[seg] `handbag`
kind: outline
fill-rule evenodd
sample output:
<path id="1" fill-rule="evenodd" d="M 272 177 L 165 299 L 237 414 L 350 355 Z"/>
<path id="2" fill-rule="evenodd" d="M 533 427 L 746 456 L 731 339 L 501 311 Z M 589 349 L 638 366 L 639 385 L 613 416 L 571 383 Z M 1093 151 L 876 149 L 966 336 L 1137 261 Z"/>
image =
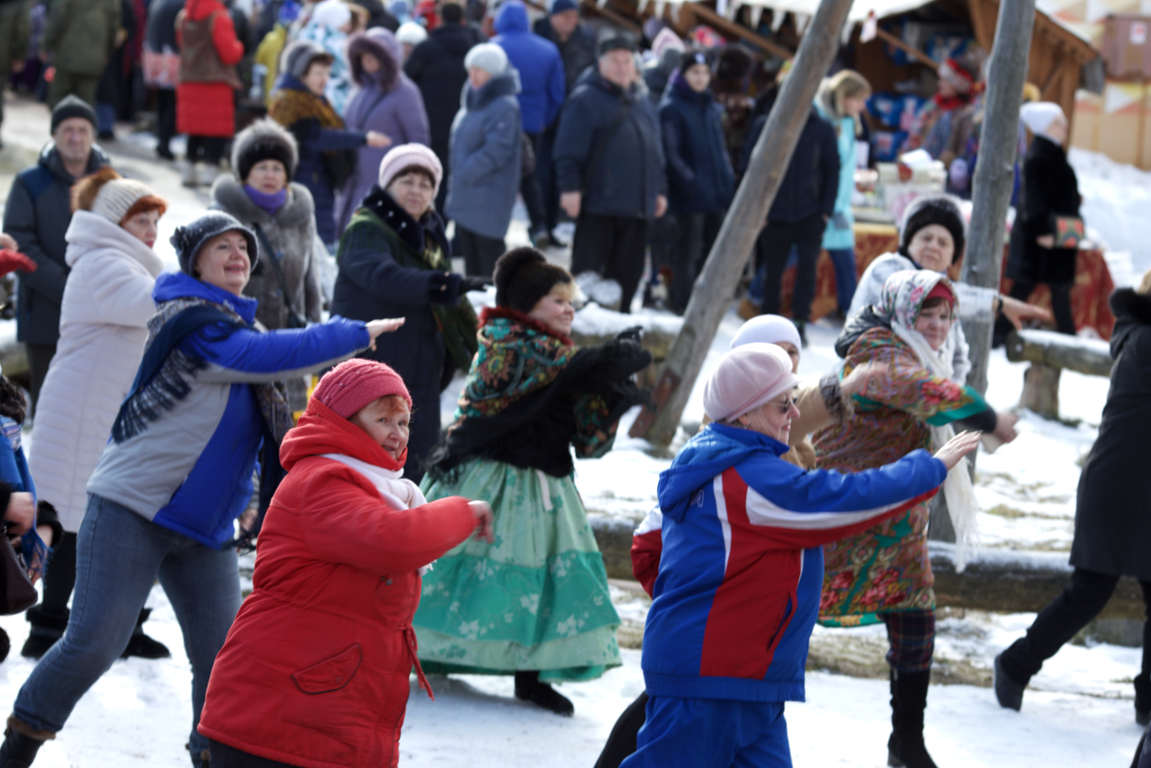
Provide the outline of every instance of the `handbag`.
<path id="1" fill-rule="evenodd" d="M 252 224 L 253 228 L 260 242 L 260 246 L 268 256 L 267 260 L 271 267 L 281 291 L 282 298 L 287 312 L 287 328 L 294 329 L 307 328 L 307 321 L 296 313 L 289 300 L 289 293 L 279 260 L 279 256 L 272 247 L 266 235 L 258 224 Z"/>
<path id="2" fill-rule="evenodd" d="M 4 582 L 2 598 L 0 602 L 0 615 L 12 615 L 23 612 L 37 603 L 38 595 L 27 574 L 27 568 L 22 558 L 16 551 L 10 540 L 5 537 L 4 543 L 0 547 L 0 566 L 3 570 Z"/>
<path id="3" fill-rule="evenodd" d="M 1076 249 L 1086 239 L 1085 224 L 1082 218 L 1077 216 L 1067 216 L 1053 215 L 1053 228 L 1055 241 L 1054 248 Z"/>

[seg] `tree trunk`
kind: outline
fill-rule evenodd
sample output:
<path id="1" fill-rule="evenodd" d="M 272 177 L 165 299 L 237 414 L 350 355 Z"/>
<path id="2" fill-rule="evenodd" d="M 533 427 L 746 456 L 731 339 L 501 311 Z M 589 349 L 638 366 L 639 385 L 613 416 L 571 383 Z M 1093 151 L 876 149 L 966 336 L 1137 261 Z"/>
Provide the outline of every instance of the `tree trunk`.
<path id="1" fill-rule="evenodd" d="M 822 0 L 799 48 L 791 73 L 784 83 L 766 125 L 755 146 L 747 170 L 704 267 L 694 285 L 681 332 L 674 343 L 655 394 L 659 414 L 642 413 L 630 433 L 636 437 L 646 436 L 653 443 L 668 445 L 676 433 L 684 409 L 720 323 L 729 306 L 758 233 L 764 223 L 809 114 L 819 84 L 833 60 L 852 0 Z"/>

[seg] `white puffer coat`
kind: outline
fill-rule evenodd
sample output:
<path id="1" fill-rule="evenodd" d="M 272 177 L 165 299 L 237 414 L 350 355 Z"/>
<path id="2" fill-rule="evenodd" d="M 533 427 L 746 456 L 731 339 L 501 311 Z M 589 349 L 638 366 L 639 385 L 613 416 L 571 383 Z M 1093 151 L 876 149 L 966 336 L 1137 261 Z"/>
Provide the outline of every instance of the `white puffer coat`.
<path id="1" fill-rule="evenodd" d="M 87 504 L 86 484 L 101 456 L 122 401 L 129 392 L 143 354 L 148 321 L 157 311 L 151 295 L 156 276 L 162 271 L 162 262 L 152 249 L 119 226 L 89 211 L 76 211 L 67 232 L 66 262 L 71 268 L 63 296 L 59 343 L 44 383 L 34 416 L 33 441 L 28 459 L 39 499 L 53 504 L 66 531 L 77 533 Z"/>

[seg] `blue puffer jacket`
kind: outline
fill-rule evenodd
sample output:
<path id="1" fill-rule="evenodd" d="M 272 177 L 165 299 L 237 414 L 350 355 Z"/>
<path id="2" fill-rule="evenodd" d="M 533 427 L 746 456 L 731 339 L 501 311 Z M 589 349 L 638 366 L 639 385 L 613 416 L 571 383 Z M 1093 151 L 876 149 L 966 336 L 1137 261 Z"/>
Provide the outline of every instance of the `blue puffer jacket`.
<path id="1" fill-rule="evenodd" d="M 449 188 L 445 212 L 461 226 L 486 237 L 501 240 L 506 236 L 521 178 L 520 107 L 515 97 L 519 87 L 517 72 L 513 69 L 504 74 L 494 77 L 478 90 L 464 85 L 461 108 L 453 124 L 450 145 L 450 165 Z"/>
<path id="2" fill-rule="evenodd" d="M 595 68 L 589 68 L 566 103 L 561 116 L 554 149 L 554 161 L 558 187 L 561 192 L 583 191 L 582 210 L 595 215 L 649 219 L 654 218 L 657 196 L 666 193 L 667 185 L 663 147 L 656 108 L 643 90 L 634 85 L 625 90 L 603 78 Z M 606 146 L 595 168 L 590 168 L 597 147 L 606 140 Z M 628 110 L 622 121 L 611 127 L 622 109 Z"/>
<path id="3" fill-rule="evenodd" d="M 708 89 L 699 94 L 690 88 L 677 70 L 673 75 L 660 104 L 659 113 L 668 168 L 670 213 L 675 214 L 716 213 L 726 211 L 735 191 L 734 173 L 726 149 L 719 109 Z"/>
<path id="4" fill-rule="evenodd" d="M 87 485 L 88 492 L 116 502 L 153 522 L 215 549 L 234 537 L 233 522 L 246 507 L 252 494 L 252 477 L 263 434 L 263 419 L 253 384 L 281 380 L 327 368 L 370 344 L 365 324 L 336 317 L 329 322 L 300 330 L 257 331 L 212 324 L 188 335 L 178 346 L 183 352 L 207 361 L 207 367 L 187 376 L 192 390 L 137 434 L 118 443 L 110 441 Z M 255 320 L 257 300 L 238 296 L 182 273 L 164 273 L 157 279 L 152 295 L 157 305 L 191 296 L 231 308 L 250 324 Z M 153 338 L 160 327 L 150 328 Z"/>
<path id="5" fill-rule="evenodd" d="M 522 115 L 522 128 L 527 133 L 536 134 L 548 127 L 558 116 L 566 95 L 566 81 L 562 57 L 555 44 L 531 32 L 526 8 L 520 0 L 510 0 L 499 7 L 494 26 L 497 36 L 490 41 L 504 49 L 512 66 L 519 71 L 521 88 L 518 98 Z"/>

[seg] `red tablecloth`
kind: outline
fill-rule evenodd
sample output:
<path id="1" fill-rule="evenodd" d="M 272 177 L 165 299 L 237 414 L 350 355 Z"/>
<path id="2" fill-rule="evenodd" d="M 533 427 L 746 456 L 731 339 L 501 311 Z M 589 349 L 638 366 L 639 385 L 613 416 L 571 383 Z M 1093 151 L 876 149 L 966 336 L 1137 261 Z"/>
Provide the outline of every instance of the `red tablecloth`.
<path id="1" fill-rule="evenodd" d="M 1109 340 L 1115 321 L 1108 304 L 1108 299 L 1115 287 L 1101 251 L 1092 249 L 1079 251 L 1076 268 L 1076 281 L 1071 293 L 1072 308 L 1077 328 L 1091 327 L 1103 340 Z M 855 250 L 857 275 L 861 276 L 871 261 L 881 255 L 895 250 L 898 246 L 898 233 L 894 226 L 871 224 L 856 224 L 855 229 Z M 811 309 L 812 320 L 834 313 L 837 308 L 835 274 L 830 258 L 825 250 L 820 256 L 817 266 L 817 286 Z M 782 305 L 784 313 L 790 316 L 790 306 L 795 276 L 795 268 L 791 267 L 784 273 L 782 281 Z M 1050 309 L 1050 292 L 1046 286 L 1039 286 L 1032 295 L 1030 302 Z M 1012 281 L 1004 276 L 1000 290 L 1005 294 L 1011 289 Z M 961 264 L 955 264 L 949 272 L 953 278 L 958 276 Z M 1003 265 L 1006 270 L 1007 255 L 1005 247 Z"/>

